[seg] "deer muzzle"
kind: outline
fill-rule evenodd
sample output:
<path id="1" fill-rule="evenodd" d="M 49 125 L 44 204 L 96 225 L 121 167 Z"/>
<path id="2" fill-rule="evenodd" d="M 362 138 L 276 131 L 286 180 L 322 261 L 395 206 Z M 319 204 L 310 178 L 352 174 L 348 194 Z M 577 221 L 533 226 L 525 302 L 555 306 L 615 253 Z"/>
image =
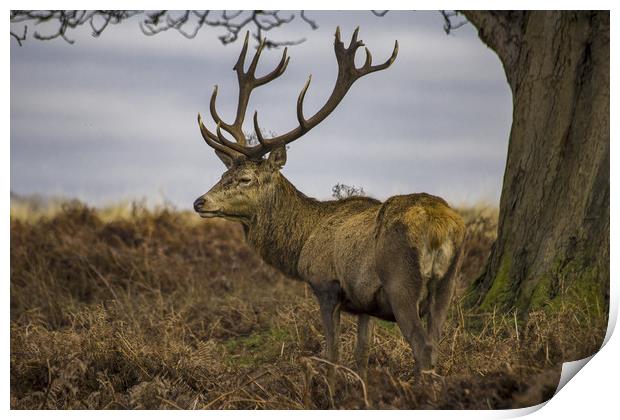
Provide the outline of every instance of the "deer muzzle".
<path id="1" fill-rule="evenodd" d="M 200 197 L 194 201 L 193 205 L 194 209 L 196 212 L 200 212 L 202 208 L 202 206 L 205 202 L 205 200 L 202 196 Z"/>
<path id="2" fill-rule="evenodd" d="M 201 217 L 212 217 L 216 216 L 220 213 L 221 209 L 219 206 L 207 197 L 202 196 L 194 201 L 193 206 L 195 211 L 200 214 Z"/>

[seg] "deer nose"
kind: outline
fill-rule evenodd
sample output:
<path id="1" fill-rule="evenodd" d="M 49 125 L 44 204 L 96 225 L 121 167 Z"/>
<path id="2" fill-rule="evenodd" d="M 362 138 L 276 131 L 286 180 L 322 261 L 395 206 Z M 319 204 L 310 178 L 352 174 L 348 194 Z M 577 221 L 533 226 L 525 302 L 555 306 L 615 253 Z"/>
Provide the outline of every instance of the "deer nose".
<path id="1" fill-rule="evenodd" d="M 196 199 L 193 205 L 195 211 L 198 212 L 201 210 L 202 206 L 205 202 L 205 199 L 202 197 L 198 197 L 200 198 Z"/>

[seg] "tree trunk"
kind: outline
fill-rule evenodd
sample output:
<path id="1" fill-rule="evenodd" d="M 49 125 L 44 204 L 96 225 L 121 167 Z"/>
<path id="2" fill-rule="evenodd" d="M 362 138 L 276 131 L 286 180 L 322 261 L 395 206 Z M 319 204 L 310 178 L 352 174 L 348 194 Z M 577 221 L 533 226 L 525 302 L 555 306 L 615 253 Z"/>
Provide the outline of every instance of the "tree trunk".
<path id="1" fill-rule="evenodd" d="M 472 287 L 469 302 L 485 309 L 500 308 L 506 310 L 516 307 L 523 314 L 540 307 L 551 307 L 560 302 L 571 302 L 604 312 L 609 299 L 609 166 L 610 162 L 609 89 L 609 12 L 569 12 L 536 11 L 532 12 L 465 12 L 466 17 L 478 29 L 480 38 L 497 53 L 502 62 L 513 96 L 513 120 L 500 204 L 498 236 L 483 274 Z"/>

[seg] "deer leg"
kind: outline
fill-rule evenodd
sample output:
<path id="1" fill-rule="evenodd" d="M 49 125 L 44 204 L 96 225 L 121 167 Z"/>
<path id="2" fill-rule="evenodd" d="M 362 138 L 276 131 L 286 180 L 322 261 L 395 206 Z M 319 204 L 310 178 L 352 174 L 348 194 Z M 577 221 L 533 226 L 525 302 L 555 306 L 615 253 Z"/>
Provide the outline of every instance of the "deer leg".
<path id="1" fill-rule="evenodd" d="M 420 272 L 418 258 L 416 252 L 412 250 L 406 240 L 396 232 L 389 232 L 378 245 L 376 253 L 377 271 L 381 280 L 396 321 L 404 336 L 411 346 L 415 360 L 415 373 L 431 369 L 432 342 L 420 316 L 420 308 L 425 290 L 425 279 Z"/>
<path id="2" fill-rule="evenodd" d="M 458 261 L 454 261 L 449 269 L 441 279 L 432 279 L 435 284 L 431 285 L 428 318 L 428 332 L 433 344 L 433 348 L 431 360 L 434 366 L 437 358 L 437 349 L 441 338 L 442 328 L 446 320 L 450 303 L 454 292 L 456 280 L 456 273 L 455 266 Z"/>
<path id="3" fill-rule="evenodd" d="M 453 288 L 450 285 L 450 279 L 434 279 L 439 283 L 433 286 L 432 296 L 429 300 L 429 309 L 427 317 L 428 334 L 432 343 L 431 358 L 431 364 L 434 366 L 437 360 L 437 350 L 441 336 L 442 328 L 446 318 Z M 443 280 L 449 280 L 445 282 L 445 284 Z"/>
<path id="4" fill-rule="evenodd" d="M 416 362 L 415 366 L 416 374 L 423 370 L 428 370 L 432 368 L 432 342 L 423 324 L 419 314 L 419 295 L 411 287 L 408 291 L 404 286 L 405 281 L 401 282 L 393 279 L 390 281 L 403 285 L 400 287 L 386 287 L 387 295 L 397 323 L 404 336 L 412 348 L 414 356 Z"/>
<path id="5" fill-rule="evenodd" d="M 327 307 L 321 308 L 321 313 L 326 336 L 326 352 L 327 360 L 333 363 L 338 363 L 339 354 L 338 343 L 339 345 L 340 322 L 340 309 L 335 306 L 331 307 Z"/>
<path id="6" fill-rule="evenodd" d="M 319 302 L 321 317 L 325 332 L 326 342 L 326 356 L 327 360 L 334 364 L 338 364 L 339 352 L 340 318 L 340 309 L 339 294 L 340 288 L 337 282 L 332 282 L 328 287 L 314 290 Z M 335 382 L 335 369 L 333 365 L 328 365 L 328 381 L 333 390 Z"/>
<path id="7" fill-rule="evenodd" d="M 372 328 L 370 316 L 366 314 L 360 314 L 358 317 L 357 344 L 356 342 L 355 358 L 359 376 L 366 382 L 367 380 L 368 361 L 369 353 L 369 345 L 372 338 Z"/>
<path id="8" fill-rule="evenodd" d="M 422 319 L 426 319 L 426 317 L 429 311 L 430 303 L 432 295 L 429 291 L 426 297 L 421 300 L 419 307 L 419 312 L 420 316 Z"/>
<path id="9" fill-rule="evenodd" d="M 338 364 L 339 354 L 340 317 L 340 309 L 338 304 L 333 306 L 321 306 L 321 314 L 325 332 L 326 340 L 326 356 L 327 360 L 335 364 Z M 328 381 L 333 391 L 335 382 L 335 369 L 333 365 L 328 365 Z"/>

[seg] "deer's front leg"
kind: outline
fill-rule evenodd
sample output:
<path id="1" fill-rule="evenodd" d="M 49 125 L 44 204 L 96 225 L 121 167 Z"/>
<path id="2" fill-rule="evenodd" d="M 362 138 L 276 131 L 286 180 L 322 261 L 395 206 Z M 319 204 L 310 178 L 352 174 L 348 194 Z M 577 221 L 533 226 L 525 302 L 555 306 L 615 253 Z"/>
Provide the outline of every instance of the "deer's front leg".
<path id="1" fill-rule="evenodd" d="M 340 288 L 338 283 L 334 281 L 323 287 L 318 288 L 314 288 L 314 290 L 319 302 L 321 316 L 326 338 L 326 359 L 332 363 L 337 364 L 339 356 L 340 315 L 340 307 L 339 296 Z M 328 380 L 332 389 L 335 382 L 335 370 L 333 365 L 328 365 Z"/>
<path id="2" fill-rule="evenodd" d="M 370 322 L 370 316 L 366 314 L 362 314 L 358 316 L 358 323 L 357 340 L 355 354 L 356 363 L 359 375 L 367 383 L 368 358 L 369 356 L 369 345 L 372 338 L 372 326 Z"/>
<path id="3" fill-rule="evenodd" d="M 340 317 L 340 311 L 339 304 L 334 305 L 321 305 L 321 313 L 326 339 L 326 356 L 327 360 L 335 364 L 338 364 L 339 354 Z M 328 380 L 332 389 L 335 382 L 335 371 L 334 366 L 330 365 L 328 367 Z"/>

